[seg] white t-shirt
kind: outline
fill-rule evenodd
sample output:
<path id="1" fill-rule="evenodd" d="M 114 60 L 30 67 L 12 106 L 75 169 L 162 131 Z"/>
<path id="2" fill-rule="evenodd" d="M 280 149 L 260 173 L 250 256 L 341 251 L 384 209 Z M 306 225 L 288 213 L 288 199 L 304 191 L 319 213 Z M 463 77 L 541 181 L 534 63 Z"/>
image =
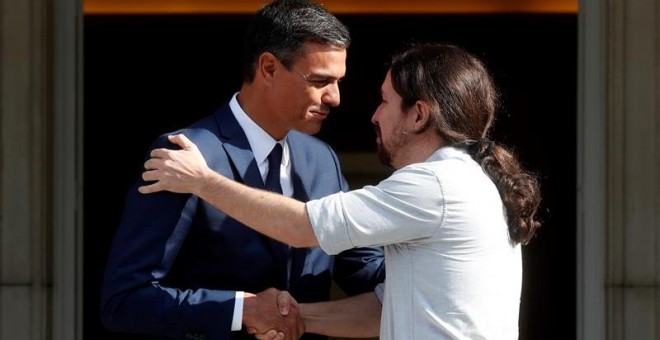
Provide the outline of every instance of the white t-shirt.
<path id="1" fill-rule="evenodd" d="M 517 339 L 519 307 L 522 277 L 522 263 L 520 245 L 512 243 L 509 237 L 504 207 L 495 185 L 476 162 L 462 149 L 443 147 L 434 153 L 427 161 L 402 168 L 376 186 L 370 186 L 346 193 L 339 193 L 306 203 L 308 214 L 321 248 L 329 254 L 335 254 L 354 247 L 384 245 L 387 270 L 380 335 L 381 339 Z"/>

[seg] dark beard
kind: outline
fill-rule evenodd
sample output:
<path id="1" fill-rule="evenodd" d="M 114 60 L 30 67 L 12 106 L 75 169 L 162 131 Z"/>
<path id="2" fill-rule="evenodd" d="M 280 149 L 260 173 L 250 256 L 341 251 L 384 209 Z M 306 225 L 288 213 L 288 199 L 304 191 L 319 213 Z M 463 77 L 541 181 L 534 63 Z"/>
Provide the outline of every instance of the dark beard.
<path id="1" fill-rule="evenodd" d="M 391 154 L 383 147 L 382 143 L 377 143 L 377 154 L 378 158 L 382 165 L 391 166 Z"/>

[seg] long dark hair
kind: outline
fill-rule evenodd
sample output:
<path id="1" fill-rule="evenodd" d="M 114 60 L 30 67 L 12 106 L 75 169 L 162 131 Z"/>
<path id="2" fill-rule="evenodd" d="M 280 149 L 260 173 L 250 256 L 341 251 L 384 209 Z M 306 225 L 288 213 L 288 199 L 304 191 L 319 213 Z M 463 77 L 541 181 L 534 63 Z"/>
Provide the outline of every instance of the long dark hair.
<path id="1" fill-rule="evenodd" d="M 461 48 L 452 45 L 438 44 L 422 44 L 413 47 L 393 57 L 390 69 L 393 87 L 402 98 L 402 110 L 407 110 L 419 100 L 427 102 L 431 107 L 432 115 L 428 128 L 432 128 L 449 144 L 466 149 L 481 166 L 497 187 L 506 209 L 510 237 L 513 241 L 527 244 L 533 238 L 540 224 L 535 215 L 541 200 L 539 185 L 535 176 L 523 169 L 514 153 L 488 139 L 488 134 L 495 117 L 498 96 L 493 82 L 487 70 L 481 61 Z"/>

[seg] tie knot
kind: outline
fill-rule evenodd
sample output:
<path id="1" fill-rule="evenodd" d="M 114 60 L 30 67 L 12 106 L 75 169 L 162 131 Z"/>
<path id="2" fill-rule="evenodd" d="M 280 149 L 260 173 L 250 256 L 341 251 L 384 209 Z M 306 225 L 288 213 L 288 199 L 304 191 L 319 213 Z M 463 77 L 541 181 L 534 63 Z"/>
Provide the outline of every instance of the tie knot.
<path id="1" fill-rule="evenodd" d="M 271 169 L 279 169 L 280 166 L 282 161 L 282 155 L 283 151 L 282 146 L 280 143 L 276 143 L 274 147 L 270 153 L 267 158 L 268 160 L 268 168 Z"/>

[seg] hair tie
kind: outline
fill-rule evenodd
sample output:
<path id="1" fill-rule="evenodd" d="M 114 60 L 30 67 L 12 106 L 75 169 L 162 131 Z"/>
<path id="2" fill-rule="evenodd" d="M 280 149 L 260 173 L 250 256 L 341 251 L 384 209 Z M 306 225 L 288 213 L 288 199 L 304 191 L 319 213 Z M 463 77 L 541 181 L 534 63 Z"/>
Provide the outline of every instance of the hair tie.
<path id="1" fill-rule="evenodd" d="M 455 144 L 465 148 L 470 155 L 479 163 L 485 158 L 493 155 L 495 144 L 494 142 L 485 137 L 478 140 L 466 140 L 462 142 Z"/>
<path id="2" fill-rule="evenodd" d="M 494 142 L 485 137 L 479 139 L 477 143 L 479 152 L 480 159 L 483 159 L 489 156 L 492 156 L 494 147 Z"/>

